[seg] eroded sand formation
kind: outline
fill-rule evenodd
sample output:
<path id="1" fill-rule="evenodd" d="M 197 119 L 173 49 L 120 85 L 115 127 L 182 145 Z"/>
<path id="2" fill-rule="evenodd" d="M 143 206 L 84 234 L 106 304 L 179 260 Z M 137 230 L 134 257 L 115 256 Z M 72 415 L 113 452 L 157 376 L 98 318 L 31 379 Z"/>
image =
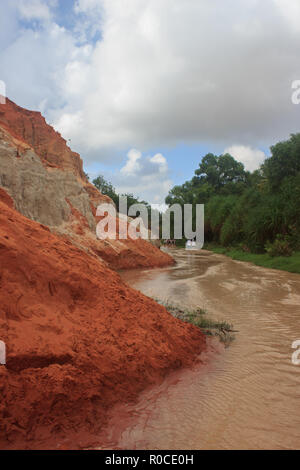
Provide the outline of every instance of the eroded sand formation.
<path id="1" fill-rule="evenodd" d="M 95 236 L 95 209 L 100 200 L 108 200 L 85 180 L 79 155 L 71 152 L 62 138 L 46 124 L 40 114 L 26 111 L 9 102 L 0 108 L 0 339 L 6 343 L 7 365 L 0 367 L 0 449 L 75 448 L 99 445 L 97 437 L 107 420 L 107 412 L 114 404 L 134 399 L 146 387 L 159 381 L 171 370 L 192 364 L 196 357 L 205 347 L 205 338 L 198 328 L 175 319 L 161 306 L 125 285 L 112 267 L 162 266 L 173 261 L 149 242 L 140 240 L 101 242 Z"/>
<path id="2" fill-rule="evenodd" d="M 71 151 L 66 142 L 52 127 L 48 125 L 40 113 L 28 111 L 7 100 L 7 105 L 0 105 L 0 185 L 14 200 L 16 209 L 26 216 L 50 227 L 51 231 L 68 236 L 74 244 L 99 256 L 115 269 L 142 267 L 157 267 L 166 265 L 173 262 L 171 257 L 157 249 L 146 241 L 118 240 L 100 241 L 96 239 L 96 209 L 99 204 L 105 202 L 112 203 L 111 199 L 101 194 L 86 178 L 82 169 L 82 161 L 79 155 Z"/>

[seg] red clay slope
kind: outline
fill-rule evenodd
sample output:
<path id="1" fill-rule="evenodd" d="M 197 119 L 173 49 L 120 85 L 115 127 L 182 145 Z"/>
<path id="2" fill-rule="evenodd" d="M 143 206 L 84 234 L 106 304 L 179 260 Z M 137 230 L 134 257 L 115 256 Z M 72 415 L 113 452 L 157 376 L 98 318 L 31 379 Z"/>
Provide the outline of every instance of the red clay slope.
<path id="1" fill-rule="evenodd" d="M 22 214 L 47 225 L 54 231 L 68 235 L 72 242 L 81 248 L 86 248 L 103 259 L 114 269 L 125 269 L 141 267 L 158 267 L 172 264 L 173 260 L 168 254 L 164 253 L 151 244 L 144 240 L 101 241 L 96 239 L 96 225 L 92 223 L 95 218 L 97 205 L 104 202 L 112 203 L 110 198 L 101 194 L 92 184 L 87 181 L 83 171 L 83 164 L 80 156 L 69 148 L 60 134 L 47 124 L 43 116 L 39 112 L 27 110 L 6 99 L 6 104 L 0 106 L 0 185 L 9 192 L 16 203 L 16 207 Z M 30 147 L 38 157 L 36 161 L 31 154 Z M 41 172 L 39 158 L 43 163 L 45 170 Z M 20 203 L 20 194 L 22 194 L 22 203 Z M 45 191 L 39 190 L 42 185 Z M 88 197 L 89 205 L 85 204 Z M 40 179 L 37 184 L 37 174 Z"/>
<path id="2" fill-rule="evenodd" d="M 12 208 L 14 202 L 0 189 L 0 338 L 7 344 L 7 366 L 0 366 L 0 449 L 80 448 L 99 444 L 97 436 L 105 423 L 108 409 L 114 404 L 134 399 L 145 387 L 162 379 L 170 370 L 183 366 L 189 366 L 205 346 L 205 338 L 199 329 L 173 318 L 164 308 L 153 301 L 123 284 L 118 274 L 105 267 L 100 261 L 75 247 L 67 240 L 52 234 L 47 228 L 26 218 Z"/>
<path id="3" fill-rule="evenodd" d="M 71 151 L 67 144 L 65 139 L 49 125 L 47 124 L 45 119 L 40 112 L 25 109 L 17 105 L 7 98 L 6 104 L 0 106 L 0 125 L 5 128 L 15 137 L 22 140 L 31 146 L 47 167 L 48 166 L 56 167 L 65 170 L 72 171 L 74 175 L 81 179 L 86 180 L 83 170 L 83 164 L 79 154 Z"/>

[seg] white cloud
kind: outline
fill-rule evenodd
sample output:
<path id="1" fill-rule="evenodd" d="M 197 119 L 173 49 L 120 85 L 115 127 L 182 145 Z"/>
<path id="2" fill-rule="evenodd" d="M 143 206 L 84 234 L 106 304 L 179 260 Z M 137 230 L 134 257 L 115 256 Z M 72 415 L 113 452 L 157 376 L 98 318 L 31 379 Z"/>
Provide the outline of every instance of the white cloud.
<path id="1" fill-rule="evenodd" d="M 52 16 L 51 11 L 51 7 L 56 6 L 58 2 L 51 0 L 47 2 L 42 0 L 19 0 L 17 4 L 21 15 L 24 19 L 29 20 L 49 20 Z"/>
<path id="2" fill-rule="evenodd" d="M 247 147 L 267 145 L 299 130 L 299 107 L 291 105 L 291 82 L 300 78 L 299 53 L 300 28 L 298 0 L 227 0 L 190 0 L 186 2 L 179 0 L 76 0 L 74 10 L 78 21 L 70 31 L 58 26 L 55 21 L 55 2 L 43 0 L 11 0 L 5 7 L 4 16 L 0 18 L 0 48 L 1 78 L 6 82 L 8 95 L 22 105 L 45 110 L 49 121 L 55 124 L 65 137 L 72 139 L 72 146 L 82 154 L 87 162 L 118 159 L 119 150 L 136 147 L 145 152 L 150 148 L 176 145 L 179 141 L 188 144 L 203 142 L 225 147 L 236 141 Z M 42 26 L 36 30 L 30 26 L 18 28 L 15 20 L 21 14 L 29 20 L 41 20 Z M 97 43 L 87 44 L 88 30 L 102 32 Z M 78 33 L 81 29 L 83 42 L 78 43 Z"/>
<path id="3" fill-rule="evenodd" d="M 238 161 L 244 163 L 245 169 L 249 171 L 253 171 L 259 168 L 259 167 L 267 157 L 265 153 L 258 149 L 253 149 L 253 148 L 241 145 L 234 145 L 225 149 L 224 153 L 228 153 L 234 157 Z"/>
<path id="4" fill-rule="evenodd" d="M 187 3 L 180 0 L 130 0 L 126 2 L 122 0 L 80 0 L 76 7 L 89 15 L 92 23 L 100 21 L 99 17 L 91 13 L 97 7 L 102 8 L 101 25 L 102 40 L 98 42 L 90 56 L 90 64 L 81 64 L 82 74 L 88 66 L 87 85 L 78 91 L 77 106 L 71 99 L 60 113 L 57 124 L 62 133 L 67 133 L 81 150 L 86 149 L 90 158 L 96 158 L 101 148 L 105 154 L 110 147 L 120 149 L 134 145 L 144 149 L 160 145 L 174 145 L 181 141 L 188 143 L 203 141 L 212 141 L 227 145 L 233 141 L 239 141 L 246 145 L 264 144 L 297 129 L 297 110 L 291 107 L 290 94 L 291 79 L 298 75 L 299 39 L 295 41 L 295 31 L 291 31 L 281 0 L 241 0 L 216 1 L 206 0 L 191 0 Z M 82 119 L 73 119 L 73 126 L 66 128 L 62 125 L 66 117 L 79 113 Z M 85 125 L 78 126 L 79 121 Z"/>
<path id="5" fill-rule="evenodd" d="M 81 42 L 86 42 L 94 38 L 97 34 L 101 32 L 103 11 L 102 4 L 102 0 L 75 0 L 74 8 L 74 12 L 78 15 L 78 20 L 75 26 L 73 31 L 77 35 Z"/>
<path id="6" fill-rule="evenodd" d="M 166 158 L 161 154 L 157 154 L 153 156 L 143 156 L 139 150 L 131 149 L 127 155 L 127 160 L 125 166 L 121 168 L 120 172 L 113 174 L 112 181 L 116 188 L 118 193 L 132 193 L 136 195 L 150 203 L 157 204 L 164 204 L 164 200 L 166 195 L 173 185 L 172 181 L 170 180 L 168 164 Z"/>
<path id="7" fill-rule="evenodd" d="M 74 9 L 76 13 L 85 13 L 87 14 L 94 13 L 96 9 L 96 11 L 101 11 L 102 7 L 102 2 L 98 0 L 76 0 L 75 4 Z"/>
<path id="8" fill-rule="evenodd" d="M 127 175 L 131 175 L 135 176 L 138 171 L 139 171 L 141 167 L 138 161 L 139 160 L 141 159 L 142 155 L 139 151 L 135 149 L 132 149 L 128 152 L 127 157 L 127 161 L 124 167 L 120 170 L 123 174 Z"/>
<path id="9" fill-rule="evenodd" d="M 154 163 L 154 164 L 158 165 L 159 171 L 159 172 L 163 174 L 167 172 L 168 170 L 168 166 L 166 158 L 161 154 L 159 153 L 150 158 L 150 162 Z"/>
<path id="10" fill-rule="evenodd" d="M 77 44 L 75 38 L 63 27 L 58 26 L 55 22 L 46 20 L 37 30 L 33 27 L 21 28 L 17 36 L 0 52 L 1 74 L 0 78 L 6 82 L 8 96 L 22 106 L 43 111 L 50 122 L 54 123 L 54 115 L 62 114 L 64 124 L 68 123 L 66 115 L 60 111 L 65 102 L 72 102 L 74 107 L 81 106 L 82 101 L 81 96 L 88 72 L 88 64 L 91 52 L 91 46 Z M 15 11 L 11 6 L 10 15 Z M 50 110 L 54 110 L 53 117 Z M 76 126 L 80 125 L 76 121 Z"/>
<path id="11" fill-rule="evenodd" d="M 299 0 L 274 0 L 274 2 L 277 7 L 282 15 L 287 21 L 289 26 L 291 26 L 296 32 L 300 32 L 300 5 Z"/>

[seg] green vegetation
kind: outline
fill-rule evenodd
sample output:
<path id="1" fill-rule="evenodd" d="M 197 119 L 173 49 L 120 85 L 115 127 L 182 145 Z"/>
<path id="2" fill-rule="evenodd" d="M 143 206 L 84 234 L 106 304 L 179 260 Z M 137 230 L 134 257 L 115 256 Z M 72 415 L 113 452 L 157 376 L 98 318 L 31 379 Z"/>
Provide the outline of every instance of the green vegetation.
<path id="1" fill-rule="evenodd" d="M 112 199 L 115 204 L 118 211 L 119 211 L 119 196 L 127 196 L 127 210 L 131 206 L 135 204 L 142 204 L 146 206 L 150 211 L 150 205 L 145 201 L 141 201 L 131 193 L 123 194 L 118 194 L 115 189 L 113 185 L 109 182 L 105 180 L 105 178 L 100 174 L 93 182 L 94 186 L 104 195 L 108 196 Z"/>
<path id="2" fill-rule="evenodd" d="M 147 208 L 147 215 L 145 218 L 148 217 L 148 229 L 151 229 L 152 220 L 151 215 L 152 210 L 152 214 L 156 212 L 159 222 L 159 229 L 161 235 L 162 215 L 160 212 L 153 209 L 149 203 L 136 197 L 130 193 L 121 194 L 117 193 L 115 187 L 109 182 L 100 174 L 96 179 L 92 180 L 94 185 L 101 193 L 110 197 L 114 203 L 118 212 L 123 213 L 124 211 L 122 207 L 120 207 L 119 201 L 119 197 L 122 196 L 127 198 L 127 213 L 124 215 L 129 215 L 129 210 L 133 205 L 140 204 Z M 135 218 L 141 215 L 143 217 L 143 214 L 136 207 L 136 215 L 130 215 L 130 217 Z M 145 219 L 143 219 L 145 224 Z"/>
<path id="3" fill-rule="evenodd" d="M 267 158 L 260 168 L 252 173 L 245 171 L 243 164 L 236 161 L 231 155 L 227 154 L 218 156 L 211 154 L 206 155 L 202 160 L 192 179 L 181 186 L 175 186 L 170 192 L 166 199 L 166 204 L 205 204 L 205 239 L 207 243 L 213 243 L 234 252 L 233 256 L 267 266 L 299 272 L 300 230 L 300 134 L 293 134 L 288 141 L 278 143 L 271 148 L 271 157 Z"/>
<path id="4" fill-rule="evenodd" d="M 186 322 L 194 325 L 201 329 L 203 333 L 209 336 L 217 336 L 224 343 L 227 348 L 230 344 L 235 338 L 233 334 L 234 333 L 233 326 L 223 321 L 215 321 L 207 318 L 207 313 L 204 309 L 190 310 L 184 310 L 179 307 L 174 305 L 167 302 L 163 302 L 158 299 L 153 299 L 160 304 L 166 307 L 166 308 L 173 316 L 182 320 Z"/>
<path id="5" fill-rule="evenodd" d="M 263 267 L 282 270 L 294 273 L 300 273 L 300 252 L 295 252 L 289 257 L 284 256 L 280 256 L 272 257 L 268 253 L 262 254 L 255 254 L 243 251 L 243 250 L 235 248 L 227 248 L 211 244 L 207 244 L 205 248 L 219 254 L 223 254 L 232 258 L 232 259 L 246 262 L 250 262 Z"/>

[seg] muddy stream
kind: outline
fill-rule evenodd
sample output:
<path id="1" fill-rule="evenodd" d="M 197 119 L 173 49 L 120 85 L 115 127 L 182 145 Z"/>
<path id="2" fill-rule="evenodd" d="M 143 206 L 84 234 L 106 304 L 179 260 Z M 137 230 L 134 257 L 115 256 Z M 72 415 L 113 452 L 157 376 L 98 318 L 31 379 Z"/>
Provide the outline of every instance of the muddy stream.
<path id="1" fill-rule="evenodd" d="M 122 407 L 115 422 L 111 423 L 110 447 L 125 449 L 300 449 L 300 366 L 292 364 L 292 343 L 300 338 L 300 275 L 261 268 L 247 263 L 236 262 L 226 257 L 205 251 L 193 252 L 173 249 L 172 253 L 177 262 L 175 266 L 163 269 L 130 271 L 122 274 L 123 279 L 130 285 L 148 295 L 186 307 L 200 307 L 206 309 L 211 317 L 231 323 L 238 332 L 232 345 L 226 350 L 215 341 L 203 358 L 204 365 L 171 374 L 164 383 L 142 394 L 137 404 Z"/>

